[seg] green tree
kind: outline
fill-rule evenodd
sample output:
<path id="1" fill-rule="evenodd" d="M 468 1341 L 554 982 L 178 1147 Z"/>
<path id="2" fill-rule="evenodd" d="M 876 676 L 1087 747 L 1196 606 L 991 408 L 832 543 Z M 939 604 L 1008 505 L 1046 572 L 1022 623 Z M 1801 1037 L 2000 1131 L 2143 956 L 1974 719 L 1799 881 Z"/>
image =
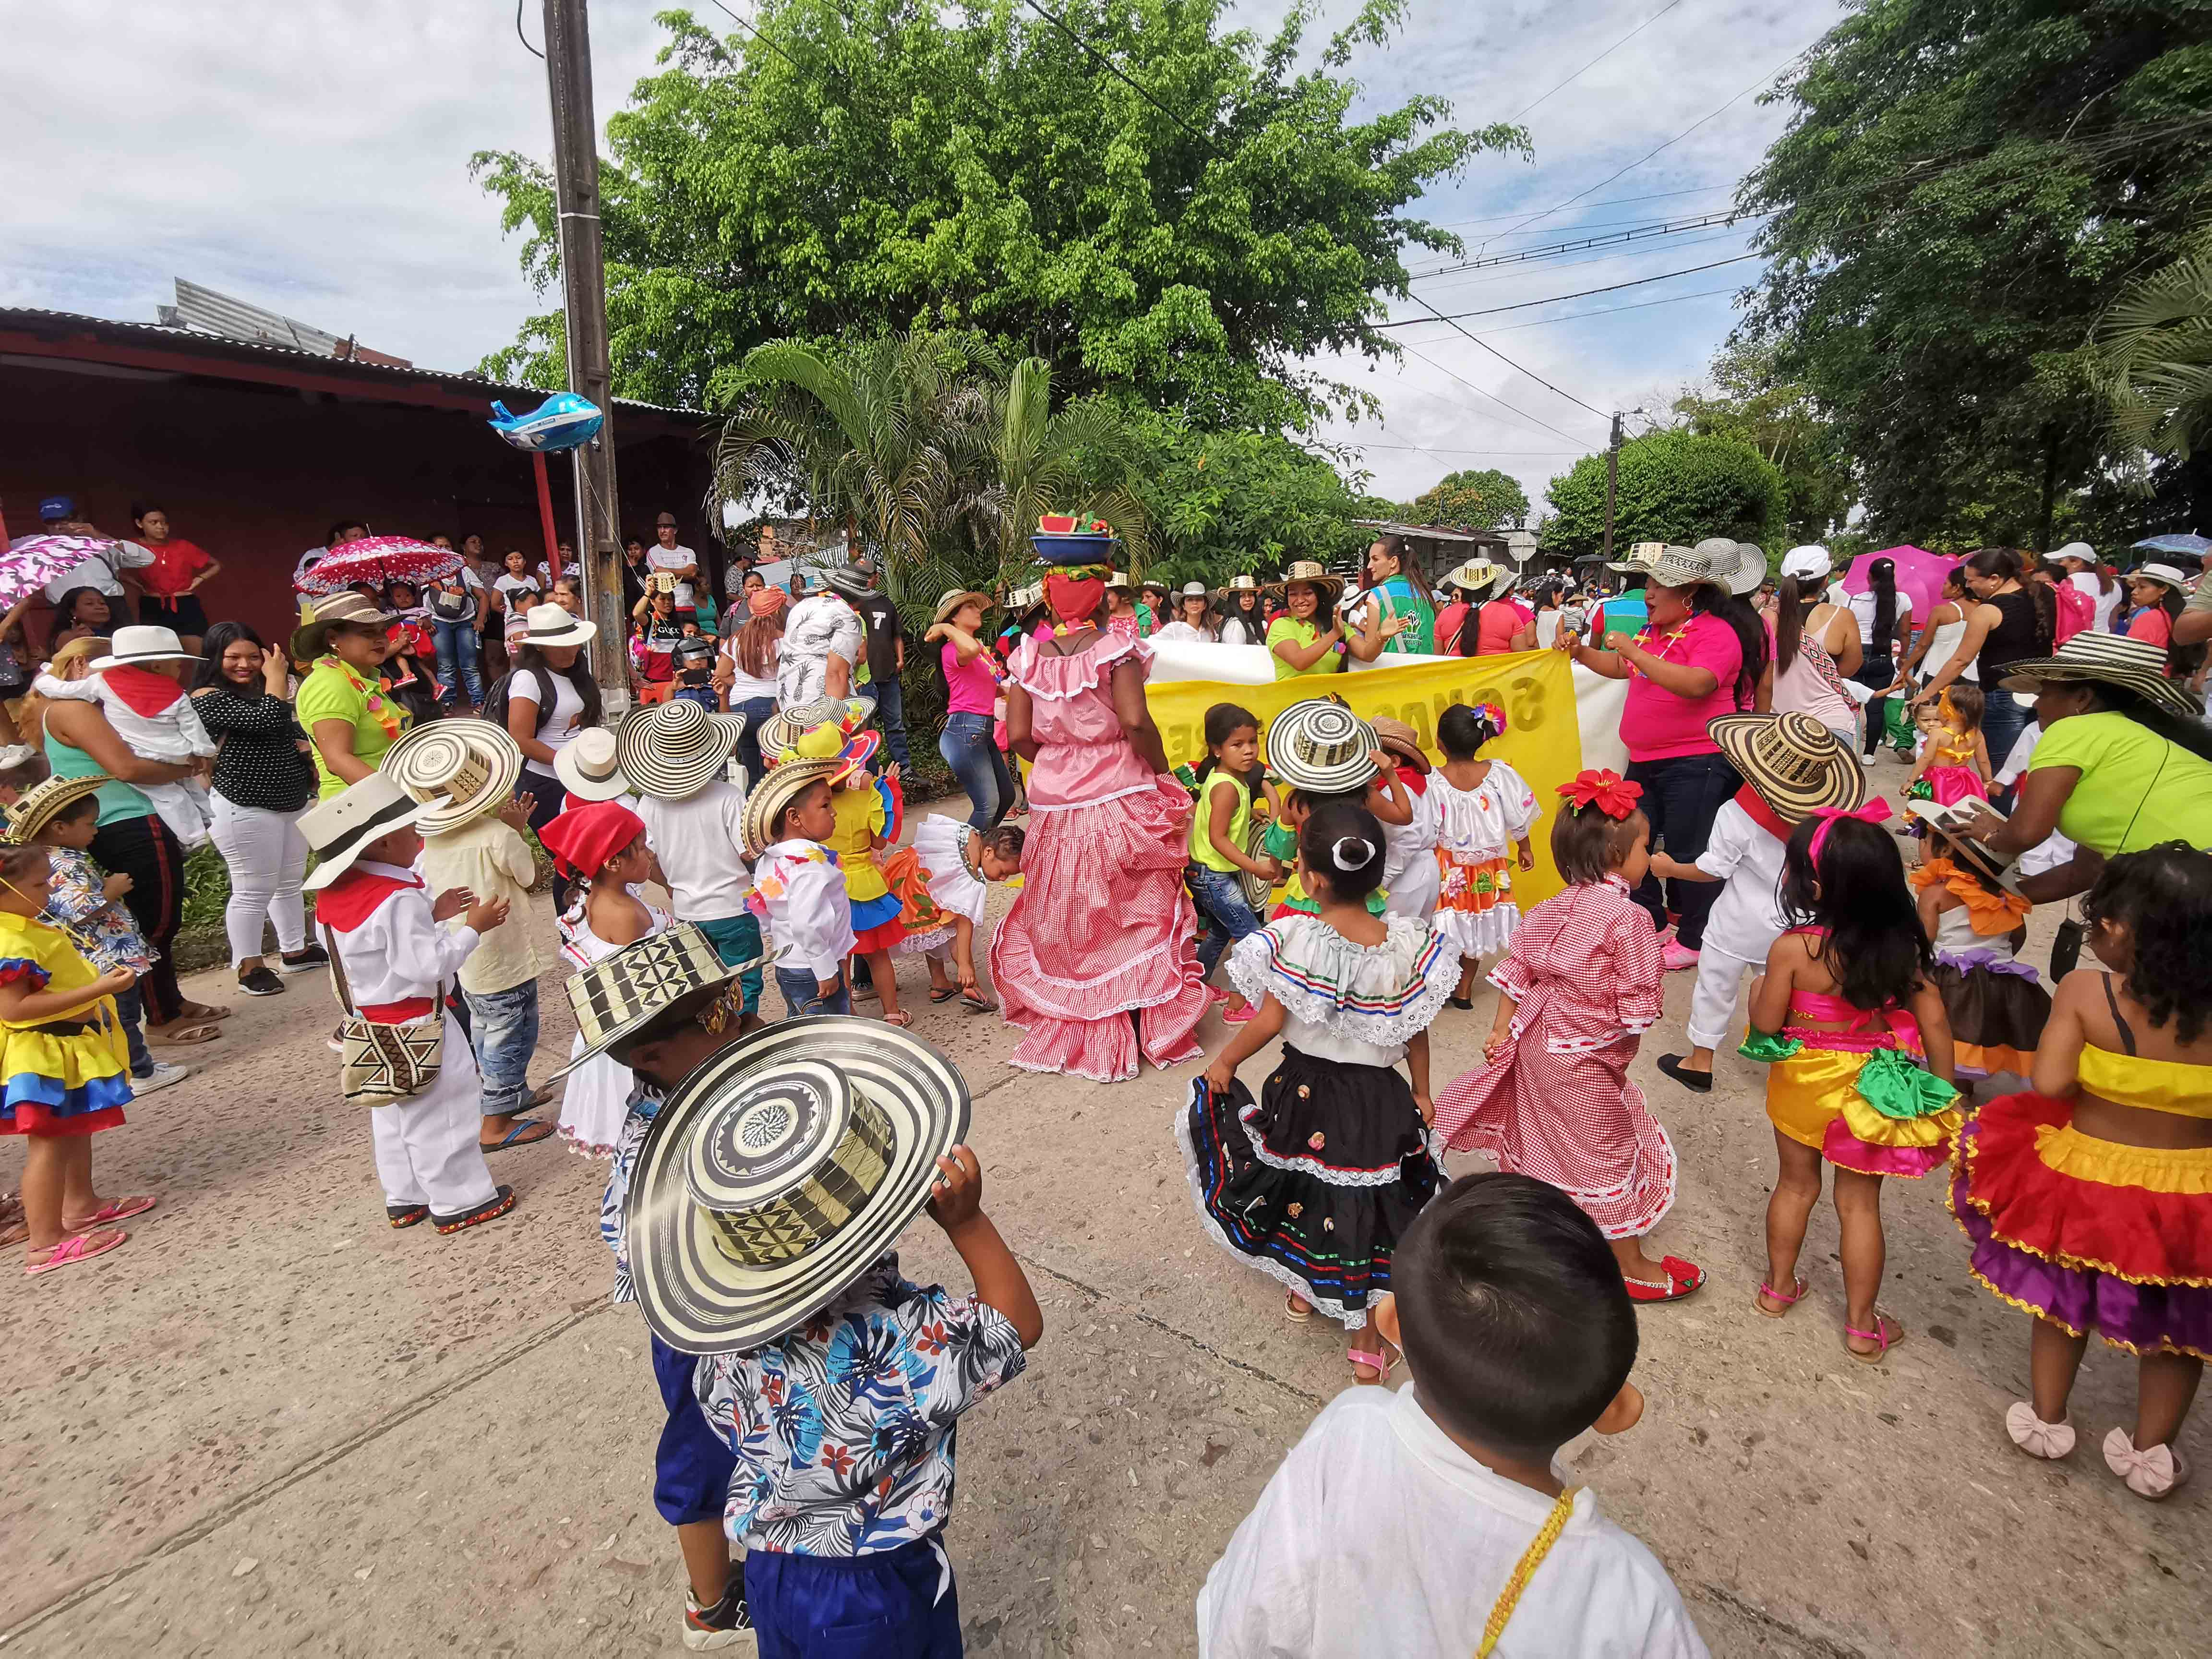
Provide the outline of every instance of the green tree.
<path id="1" fill-rule="evenodd" d="M 1197 430 L 1185 417 L 1140 411 L 1136 417 L 1148 449 L 1141 488 L 1160 545 L 1151 572 L 1170 584 L 1200 579 L 1216 586 L 1240 571 L 1270 578 L 1297 558 L 1335 564 L 1355 556 L 1370 537 L 1355 521 L 1371 515 L 1333 462 L 1275 434 Z"/>
<path id="2" fill-rule="evenodd" d="M 2115 428 L 2124 443 L 2185 462 L 2212 437 L 2212 254 L 2200 250 L 2146 277 L 2124 292 L 2108 312 L 2100 335 L 2100 377 L 2112 402 Z"/>
<path id="3" fill-rule="evenodd" d="M 1271 40 L 1220 27 L 1228 0 L 1065 0 L 1053 8 L 1090 51 L 1007 0 L 762 0 L 750 35 L 718 36 L 683 10 L 665 12 L 663 64 L 608 121 L 601 205 L 615 386 L 625 396 L 720 409 L 738 392 L 746 350 L 770 339 L 830 340 L 903 329 L 976 330 L 1007 356 L 1042 356 L 1065 397 L 1115 384 L 1206 425 L 1303 428 L 1317 412 L 1370 401 L 1302 365 L 1332 350 L 1379 357 L 1393 349 L 1374 328 L 1387 295 L 1406 293 L 1405 248 L 1458 250 L 1457 239 L 1407 213 L 1408 204 L 1485 150 L 1526 152 L 1519 128 L 1449 129 L 1446 103 L 1426 94 L 1353 118 L 1352 51 L 1386 46 L 1411 0 L 1366 0 L 1345 29 L 1312 52 L 1304 40 L 1318 0 L 1299 0 Z M 546 167 L 512 152 L 479 154 L 471 167 L 524 240 L 522 265 L 543 291 L 557 275 L 558 242 Z M 563 384 L 558 313 L 534 318 L 485 370 L 544 386 Z"/>
<path id="4" fill-rule="evenodd" d="M 1844 524 L 1856 499 L 1856 485 L 1832 422 L 1821 412 L 1805 386 L 1778 377 L 1772 343 L 1736 340 L 1722 348 L 1709 368 L 1707 386 L 1685 391 L 1671 405 L 1675 418 L 1692 433 L 1735 438 L 1756 450 L 1781 471 L 1785 483 L 1787 534 L 1795 542 L 1823 541 Z"/>
<path id="5" fill-rule="evenodd" d="M 1485 469 L 1455 471 L 1403 508 L 1407 521 L 1470 532 L 1520 526 L 1527 522 L 1531 505 L 1517 480 L 1500 470 Z"/>
<path id="6" fill-rule="evenodd" d="M 1050 366 L 1039 357 L 1018 362 L 1003 389 L 997 389 L 996 441 L 991 458 L 996 476 L 977 501 L 977 512 L 997 556 L 997 579 L 1009 586 L 1026 582 L 1035 556 L 1030 537 L 1043 514 L 1085 510 L 1109 522 L 1121 537 L 1133 571 L 1146 572 L 1151 547 L 1151 519 L 1141 491 L 1147 454 L 1145 436 L 1127 410 L 1111 398 L 1096 395 L 1073 402 L 1054 414 L 1049 409 L 1053 380 Z"/>
<path id="7" fill-rule="evenodd" d="M 1755 449 L 1737 439 L 1670 429 L 1650 433 L 1623 444 L 1619 456 L 1613 546 L 1616 551 L 1637 542 L 1651 541 L 1687 545 L 1707 537 L 1725 536 L 1773 549 L 1784 532 L 1787 494 L 1781 471 Z M 1545 528 L 1546 550 L 1577 556 L 1602 549 L 1607 467 L 1604 454 L 1586 456 L 1552 481 L 1547 492 L 1554 510 Z"/>
<path id="8" fill-rule="evenodd" d="M 2138 0 L 1864 0 L 1808 55 L 1776 98 L 1794 106 L 1790 124 L 1740 191 L 1739 205 L 1769 217 L 1756 244 L 1771 258 L 1749 331 L 1774 338 L 1778 377 L 1803 385 L 1833 422 L 1876 532 L 1929 544 L 1959 530 L 1976 503 L 2018 502 L 1984 526 L 2002 540 L 2045 546 L 2065 501 L 2109 468 L 2113 445 L 2087 350 L 2094 320 L 2132 276 L 2180 256 L 2212 198 L 2212 13 Z"/>

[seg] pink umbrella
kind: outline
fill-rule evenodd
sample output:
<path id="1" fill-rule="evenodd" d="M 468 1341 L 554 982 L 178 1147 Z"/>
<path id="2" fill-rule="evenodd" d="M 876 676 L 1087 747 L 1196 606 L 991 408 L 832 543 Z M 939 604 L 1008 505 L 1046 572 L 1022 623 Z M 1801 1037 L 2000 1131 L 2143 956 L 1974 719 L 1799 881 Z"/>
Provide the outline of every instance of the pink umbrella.
<path id="1" fill-rule="evenodd" d="M 323 598 L 364 582 L 380 588 L 393 581 L 404 581 L 415 587 L 453 575 L 462 568 L 460 553 L 401 536 L 371 537 L 343 544 L 314 565 L 295 585 L 300 592 L 310 598 Z"/>
<path id="2" fill-rule="evenodd" d="M 34 533 L 20 538 L 0 553 L 0 610 L 14 605 L 15 602 L 90 558 L 115 546 L 108 538 L 59 534 Z"/>
<path id="3" fill-rule="evenodd" d="M 1848 592 L 1866 592 L 1871 588 L 1868 570 L 1875 560 L 1886 558 L 1893 561 L 1897 588 L 1911 595 L 1915 626 L 1931 613 L 1940 601 L 1944 582 L 1959 559 L 1933 553 L 1915 546 L 1905 545 L 1860 555 L 1853 559 L 1841 583 Z"/>

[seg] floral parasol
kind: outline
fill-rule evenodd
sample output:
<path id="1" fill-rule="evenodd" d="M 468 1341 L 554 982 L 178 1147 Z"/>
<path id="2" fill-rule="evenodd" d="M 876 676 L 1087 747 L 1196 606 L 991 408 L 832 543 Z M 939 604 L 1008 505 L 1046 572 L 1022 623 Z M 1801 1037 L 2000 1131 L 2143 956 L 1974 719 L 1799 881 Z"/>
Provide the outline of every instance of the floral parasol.
<path id="1" fill-rule="evenodd" d="M 59 534 L 33 534 L 17 538 L 0 556 L 0 609 L 13 606 L 17 601 L 92 557 L 112 548 L 116 544 L 109 538 Z"/>
<path id="2" fill-rule="evenodd" d="M 404 581 L 416 587 L 453 575 L 461 569 L 463 562 L 459 552 L 399 536 L 381 536 L 344 543 L 315 564 L 295 584 L 298 592 L 311 599 L 325 597 L 362 583 L 380 588 L 393 581 Z"/>

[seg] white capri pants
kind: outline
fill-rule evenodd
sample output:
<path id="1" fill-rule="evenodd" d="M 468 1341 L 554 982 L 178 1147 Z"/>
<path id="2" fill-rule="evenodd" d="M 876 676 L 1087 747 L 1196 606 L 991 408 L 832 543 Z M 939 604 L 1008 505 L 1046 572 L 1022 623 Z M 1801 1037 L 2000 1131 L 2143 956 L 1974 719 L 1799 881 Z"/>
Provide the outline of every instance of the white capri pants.
<path id="1" fill-rule="evenodd" d="M 301 814 L 241 806 L 215 793 L 210 836 L 228 866 L 231 890 L 224 918 L 234 966 L 263 954 L 264 919 L 274 922 L 281 951 L 295 954 L 306 947 L 302 887 L 309 848 L 298 823 Z"/>
<path id="2" fill-rule="evenodd" d="M 481 1149 L 482 1119 L 479 1078 L 466 1036 L 450 1013 L 445 1013 L 441 1073 L 428 1090 L 393 1104 L 369 1109 L 374 1158 L 388 1206 L 427 1204 L 435 1218 L 459 1215 L 492 1200 L 497 1191 Z"/>
<path id="3" fill-rule="evenodd" d="M 1718 1050 L 1727 1044 L 1736 1028 L 1736 1014 L 1744 973 L 1763 971 L 1765 960 L 1750 961 L 1716 947 L 1709 932 L 1699 954 L 1697 976 L 1686 1026 L 1687 1039 L 1693 1047 Z"/>

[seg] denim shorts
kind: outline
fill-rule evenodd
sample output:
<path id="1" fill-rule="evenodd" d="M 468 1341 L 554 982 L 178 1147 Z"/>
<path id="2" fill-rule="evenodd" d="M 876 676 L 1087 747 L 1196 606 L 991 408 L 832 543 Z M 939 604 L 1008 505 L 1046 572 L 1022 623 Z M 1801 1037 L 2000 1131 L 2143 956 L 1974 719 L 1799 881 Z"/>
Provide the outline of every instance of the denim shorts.
<path id="1" fill-rule="evenodd" d="M 463 990 L 470 1014 L 470 1037 L 481 1080 L 483 1115 L 501 1115 L 518 1111 L 528 1097 L 527 1066 L 538 1041 L 540 1020 L 537 980 L 531 978 L 505 991 L 481 994 Z"/>
<path id="2" fill-rule="evenodd" d="M 841 977 L 836 993 L 826 999 L 820 997 L 818 981 L 811 969 L 794 969 L 776 966 L 775 972 L 778 986 L 787 1006 L 788 1018 L 816 1014 L 851 1014 L 850 986 Z"/>

